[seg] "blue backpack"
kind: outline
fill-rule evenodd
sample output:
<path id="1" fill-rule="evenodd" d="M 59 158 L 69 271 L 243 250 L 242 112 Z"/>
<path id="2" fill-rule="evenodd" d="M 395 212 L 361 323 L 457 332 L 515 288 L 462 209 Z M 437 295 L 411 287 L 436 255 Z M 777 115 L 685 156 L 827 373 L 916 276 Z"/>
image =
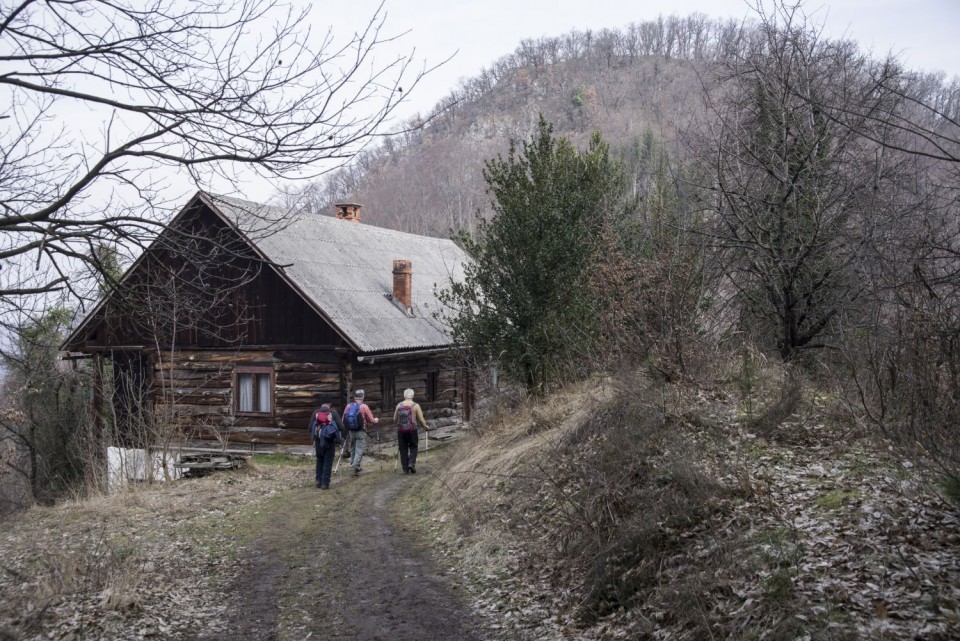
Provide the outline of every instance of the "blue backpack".
<path id="1" fill-rule="evenodd" d="M 344 424 L 349 431 L 357 431 L 362 430 L 364 426 L 363 419 L 360 408 L 360 403 L 354 402 L 349 404 L 343 417 Z"/>
<path id="2" fill-rule="evenodd" d="M 320 441 L 326 446 L 332 446 L 341 442 L 340 436 L 335 423 L 331 422 L 323 427 L 323 428 L 320 432 Z"/>

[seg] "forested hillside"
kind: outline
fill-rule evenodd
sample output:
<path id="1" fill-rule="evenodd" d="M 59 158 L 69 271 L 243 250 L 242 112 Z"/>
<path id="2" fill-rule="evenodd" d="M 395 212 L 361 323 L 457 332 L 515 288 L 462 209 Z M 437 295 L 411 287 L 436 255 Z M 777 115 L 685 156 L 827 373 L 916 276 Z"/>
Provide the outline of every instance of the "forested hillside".
<path id="1" fill-rule="evenodd" d="M 562 37 L 523 41 L 513 53 L 498 60 L 477 77 L 466 80 L 425 117 L 423 127 L 388 140 L 381 147 L 363 152 L 353 164 L 308 191 L 309 207 L 326 213 L 333 202 L 348 200 L 362 204 L 365 222 L 443 237 L 450 231 L 473 227 L 476 211 L 491 212 L 482 175 L 483 161 L 506 151 L 510 139 L 519 140 L 530 136 L 541 113 L 554 126 L 556 132 L 581 147 L 596 130 L 613 146 L 615 154 L 624 157 L 641 186 L 644 180 L 643 160 L 655 141 L 675 148 L 680 132 L 704 114 L 699 68 L 717 56 L 719 51 L 735 47 L 740 34 L 736 23 L 719 24 L 701 16 L 673 17 L 595 33 L 574 31 Z"/>
<path id="2" fill-rule="evenodd" d="M 710 91 L 717 85 L 716 64 L 743 56 L 758 33 L 757 25 L 728 21 L 720 22 L 696 14 L 669 17 L 596 32 L 572 31 L 564 36 L 523 41 L 514 52 L 499 59 L 475 77 L 466 79 L 427 114 L 407 124 L 411 130 L 385 139 L 382 146 L 362 151 L 351 165 L 307 188 L 298 201 L 316 212 L 329 213 L 333 202 L 354 201 L 364 205 L 364 219 L 369 223 L 431 235 L 446 236 L 453 230 L 472 228 L 477 211 L 489 216 L 491 209 L 482 175 L 483 161 L 505 152 L 510 139 L 523 140 L 533 132 L 540 113 L 553 124 L 557 133 L 582 146 L 593 131 L 599 131 L 625 163 L 640 191 L 648 182 L 650 167 L 644 165 L 653 144 L 662 145 L 680 157 L 691 154 L 691 138 L 710 117 Z M 944 108 L 944 114 L 956 109 L 956 94 L 941 75 L 909 73 L 911 96 Z"/>

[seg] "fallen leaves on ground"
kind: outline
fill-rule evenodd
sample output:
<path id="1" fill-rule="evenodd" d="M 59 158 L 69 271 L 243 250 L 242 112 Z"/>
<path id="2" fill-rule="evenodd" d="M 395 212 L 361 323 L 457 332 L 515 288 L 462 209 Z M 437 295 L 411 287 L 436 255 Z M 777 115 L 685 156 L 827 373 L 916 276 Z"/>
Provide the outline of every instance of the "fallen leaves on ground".
<path id="1" fill-rule="evenodd" d="M 543 491 L 530 502 L 538 507 L 519 514 L 512 506 L 522 503 L 504 478 L 533 471 L 497 469 L 478 495 L 460 496 L 457 509 L 434 518 L 434 533 L 441 555 L 468 579 L 475 606 L 502 639 L 698 639 L 683 623 L 698 616 L 716 638 L 787 639 L 921 639 L 935 641 L 960 638 L 960 523 L 957 506 L 946 501 L 928 476 L 884 442 L 820 421 L 822 398 L 814 396 L 813 409 L 780 425 L 777 432 L 787 438 L 765 438 L 751 431 L 729 397 L 702 393 L 686 414 L 707 418 L 686 424 L 686 436 L 701 454 L 700 462 L 731 492 L 710 518 L 687 530 L 668 533 L 685 544 L 675 556 L 659 559 L 658 583 L 631 607 L 622 607 L 591 625 L 579 623 L 575 612 L 584 598 L 583 585 L 589 559 L 568 559 L 544 549 L 544 540 L 557 541 L 556 529 L 564 527 L 555 492 Z M 572 488 L 591 479 L 563 478 L 570 461 L 555 460 L 551 469 L 553 482 Z M 471 513 L 461 507 L 473 501 L 487 508 Z M 677 616 L 677 607 L 685 609 L 686 618 Z M 591 456 L 587 446 L 577 456 Z M 555 532 L 540 539 L 539 532 Z"/>

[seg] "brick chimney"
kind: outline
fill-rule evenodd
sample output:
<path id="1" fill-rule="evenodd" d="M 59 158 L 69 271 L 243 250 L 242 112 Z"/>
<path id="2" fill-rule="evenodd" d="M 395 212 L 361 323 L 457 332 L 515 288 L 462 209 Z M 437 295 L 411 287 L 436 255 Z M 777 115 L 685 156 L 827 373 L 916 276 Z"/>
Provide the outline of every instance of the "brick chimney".
<path id="1" fill-rule="evenodd" d="M 403 259 L 395 259 L 393 262 L 393 299 L 398 302 L 407 313 L 410 313 L 412 306 L 412 261 Z"/>
<path id="2" fill-rule="evenodd" d="M 346 220 L 354 222 L 360 222 L 360 213 L 361 205 L 352 203 L 334 204 L 335 210 L 336 218 L 342 220 Z"/>

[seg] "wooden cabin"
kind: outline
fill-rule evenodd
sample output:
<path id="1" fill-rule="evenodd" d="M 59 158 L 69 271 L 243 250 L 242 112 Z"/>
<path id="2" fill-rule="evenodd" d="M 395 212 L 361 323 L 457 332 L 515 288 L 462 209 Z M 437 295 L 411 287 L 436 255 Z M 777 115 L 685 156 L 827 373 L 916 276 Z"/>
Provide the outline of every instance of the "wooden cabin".
<path id="1" fill-rule="evenodd" d="M 320 394 L 342 410 L 356 389 L 365 389 L 367 405 L 382 419 L 380 429 L 386 432 L 405 388 L 413 388 L 429 422 L 436 426 L 468 419 L 471 383 L 467 372 L 451 357 L 449 329 L 439 320 L 437 290 L 462 277 L 466 254 L 451 241 L 378 228 L 360 223 L 358 204 L 336 205 L 336 216 L 300 213 L 202 192 L 195 195 L 121 279 L 121 283 L 93 309 L 62 346 L 73 355 L 91 357 L 96 378 L 94 403 L 106 427 L 117 426 L 113 440 L 139 445 L 173 431 L 189 437 L 267 443 L 309 443 L 306 427 Z"/>

